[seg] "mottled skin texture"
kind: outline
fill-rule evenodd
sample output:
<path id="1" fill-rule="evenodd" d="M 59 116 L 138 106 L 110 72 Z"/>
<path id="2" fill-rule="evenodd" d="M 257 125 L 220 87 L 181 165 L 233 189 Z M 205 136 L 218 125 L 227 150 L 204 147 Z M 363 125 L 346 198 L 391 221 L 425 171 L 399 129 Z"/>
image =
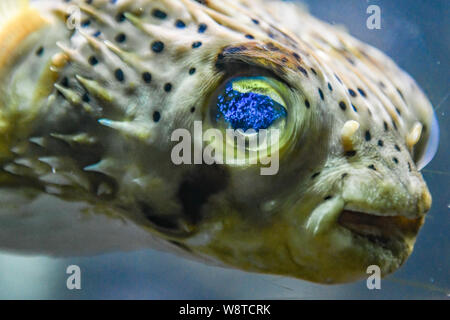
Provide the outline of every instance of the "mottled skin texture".
<path id="1" fill-rule="evenodd" d="M 0 183 L 4 191 L 27 195 L 29 201 L 44 192 L 66 201 L 89 203 L 94 214 L 131 221 L 157 238 L 169 241 L 190 254 L 244 270 L 286 275 L 323 283 L 349 282 L 364 277 L 368 265 L 379 264 L 384 275 L 396 270 L 410 254 L 418 231 L 431 204 L 431 197 L 416 164 L 423 157 L 431 132 L 433 113 L 430 103 L 412 79 L 381 52 L 353 38 L 344 31 L 319 21 L 291 3 L 255 1 L 129 0 L 117 1 L 95 0 L 90 4 L 75 0 L 68 3 L 61 1 L 35 1 L 33 5 L 47 22 L 14 47 L 1 69 L 3 81 L 0 120 L 2 135 L 0 142 Z M 260 176 L 259 166 L 195 165 L 175 166 L 170 159 L 172 131 L 179 128 L 193 129 L 194 120 L 206 120 L 213 105 L 210 98 L 225 79 L 243 73 L 247 75 L 271 75 L 288 86 L 289 125 L 280 148 L 280 170 L 276 176 Z M 82 8 L 82 25 L 79 30 L 69 31 L 65 23 L 67 7 L 74 4 Z M 22 249 L 19 233 L 17 244 L 1 245 L 9 249 Z"/>

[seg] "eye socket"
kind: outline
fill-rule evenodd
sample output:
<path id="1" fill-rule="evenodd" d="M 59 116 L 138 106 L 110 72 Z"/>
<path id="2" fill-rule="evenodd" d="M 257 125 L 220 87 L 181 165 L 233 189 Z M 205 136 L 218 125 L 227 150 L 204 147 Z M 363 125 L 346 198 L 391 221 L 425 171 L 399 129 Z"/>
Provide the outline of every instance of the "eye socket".
<path id="1" fill-rule="evenodd" d="M 281 130 L 285 127 L 288 114 L 287 109 L 287 104 L 278 90 L 287 90 L 286 85 L 272 78 L 266 77 L 238 77 L 230 80 L 218 90 L 216 105 L 211 107 L 211 121 L 216 123 L 219 128 L 247 131 L 258 131 L 262 129 L 277 129 Z"/>
<path id="2" fill-rule="evenodd" d="M 207 134 L 207 145 L 215 150 L 216 159 L 227 159 L 227 164 L 241 166 L 262 162 L 269 157 L 275 154 L 279 155 L 290 140 L 295 127 L 295 111 L 292 107 L 295 95 L 288 85 L 260 70 L 251 70 L 247 72 L 241 72 L 239 76 L 231 77 L 218 87 L 210 98 L 206 114 L 206 133 L 211 129 L 215 129 Z M 254 76 L 255 72 L 259 76 Z"/>

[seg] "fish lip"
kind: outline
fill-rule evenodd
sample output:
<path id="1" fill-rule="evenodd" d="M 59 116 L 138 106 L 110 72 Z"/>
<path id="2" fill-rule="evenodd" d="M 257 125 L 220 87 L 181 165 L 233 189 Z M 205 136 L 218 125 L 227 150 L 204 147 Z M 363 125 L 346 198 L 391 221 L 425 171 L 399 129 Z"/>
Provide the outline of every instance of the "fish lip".
<path id="1" fill-rule="evenodd" d="M 364 239 L 377 246 L 388 250 L 397 255 L 401 253 L 405 248 L 407 238 L 414 238 L 417 234 L 423 222 L 423 217 L 413 218 L 408 218 L 402 215 L 389 215 L 377 213 L 349 210 L 345 208 L 340 214 L 337 221 L 339 225 L 352 233 L 355 237 Z"/>

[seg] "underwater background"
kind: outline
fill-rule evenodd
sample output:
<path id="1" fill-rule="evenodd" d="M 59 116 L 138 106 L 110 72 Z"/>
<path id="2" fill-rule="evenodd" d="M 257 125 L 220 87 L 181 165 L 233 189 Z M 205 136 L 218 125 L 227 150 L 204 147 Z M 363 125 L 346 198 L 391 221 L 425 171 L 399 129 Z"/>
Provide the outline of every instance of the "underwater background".
<path id="1" fill-rule="evenodd" d="M 381 282 L 381 290 L 367 290 L 366 280 L 347 285 L 324 286 L 289 278 L 255 274 L 209 266 L 187 260 L 165 253 L 148 250 L 126 253 L 107 254 L 91 257 L 80 257 L 59 259 L 43 257 L 33 257 L 0 253 L 0 299 L 450 299 L 450 244 L 449 240 L 450 214 L 450 135 L 449 99 L 450 67 L 450 0 L 421 1 L 417 0 L 381 0 L 377 1 L 355 0 L 303 0 L 312 14 L 333 24 L 345 25 L 352 35 L 380 49 L 394 59 L 397 64 L 411 74 L 430 99 L 436 111 L 441 130 L 439 150 L 433 161 L 422 172 L 433 196 L 433 206 L 419 235 L 413 254 L 401 269 Z M 66 267 L 74 264 L 80 266 L 82 273 L 82 289 L 70 291 L 66 287 Z M 366 28 L 367 7 L 373 4 L 380 6 L 382 21 L 380 30 L 370 30 Z"/>

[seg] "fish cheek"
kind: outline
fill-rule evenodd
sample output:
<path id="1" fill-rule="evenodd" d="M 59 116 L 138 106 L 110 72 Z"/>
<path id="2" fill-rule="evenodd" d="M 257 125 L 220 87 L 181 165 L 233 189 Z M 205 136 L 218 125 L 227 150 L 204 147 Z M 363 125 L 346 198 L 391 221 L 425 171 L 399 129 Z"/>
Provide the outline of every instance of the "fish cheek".
<path id="1" fill-rule="evenodd" d="M 183 212 L 183 218 L 193 225 L 198 224 L 204 217 L 203 207 L 213 195 L 225 190 L 229 182 L 229 174 L 228 169 L 224 166 L 214 165 L 210 166 L 206 165 L 196 166 L 193 172 L 189 173 L 185 178 L 181 184 L 178 191 L 178 198 L 182 206 Z"/>

